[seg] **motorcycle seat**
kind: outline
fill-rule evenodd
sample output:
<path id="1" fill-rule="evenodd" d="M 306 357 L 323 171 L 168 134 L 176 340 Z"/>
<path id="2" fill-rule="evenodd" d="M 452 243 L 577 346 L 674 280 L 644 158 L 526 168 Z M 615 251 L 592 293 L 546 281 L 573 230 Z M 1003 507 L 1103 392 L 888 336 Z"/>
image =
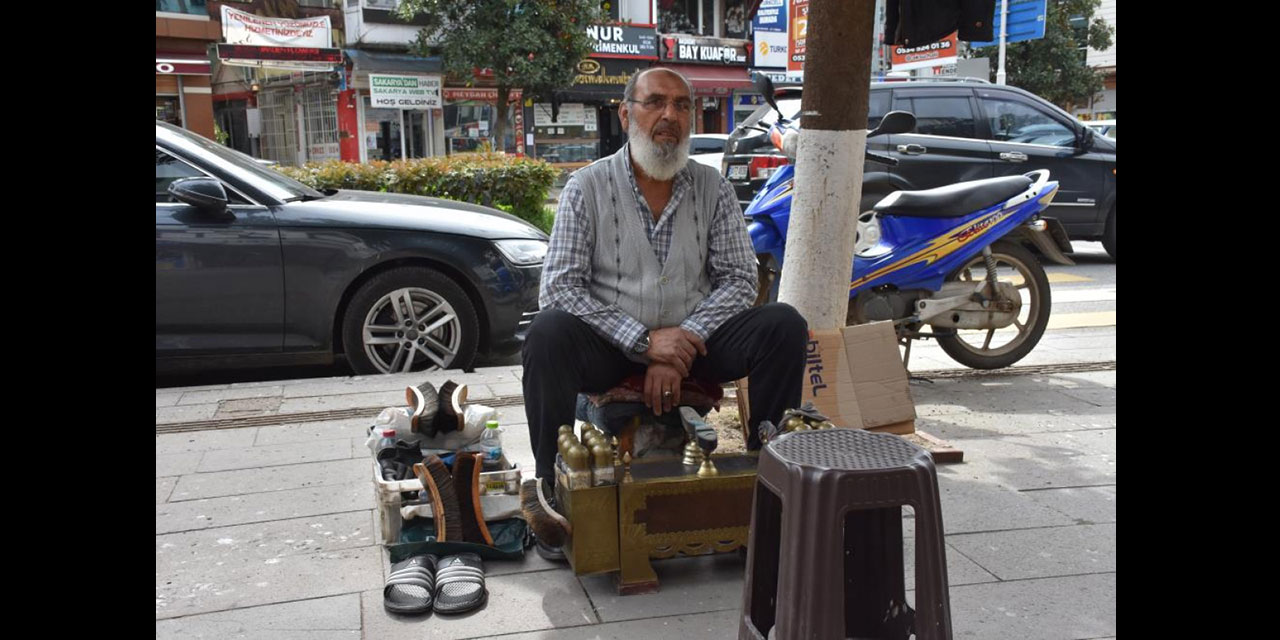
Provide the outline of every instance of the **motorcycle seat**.
<path id="1" fill-rule="evenodd" d="M 1027 190 L 1032 184 L 1031 178 L 1020 175 L 961 182 L 932 189 L 911 191 L 897 191 L 887 196 L 873 207 L 877 215 L 928 218 L 949 218 L 963 216 L 1007 200 Z"/>

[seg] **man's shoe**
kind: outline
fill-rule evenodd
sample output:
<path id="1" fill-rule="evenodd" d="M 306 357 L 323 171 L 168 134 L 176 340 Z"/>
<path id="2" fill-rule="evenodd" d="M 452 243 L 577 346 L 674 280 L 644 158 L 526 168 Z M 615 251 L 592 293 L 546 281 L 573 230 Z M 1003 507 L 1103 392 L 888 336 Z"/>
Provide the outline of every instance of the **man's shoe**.
<path id="1" fill-rule="evenodd" d="M 539 556 L 549 561 L 556 562 L 567 562 L 567 557 L 564 552 L 562 547 L 553 547 L 545 544 L 540 540 L 535 538 L 535 548 Z"/>

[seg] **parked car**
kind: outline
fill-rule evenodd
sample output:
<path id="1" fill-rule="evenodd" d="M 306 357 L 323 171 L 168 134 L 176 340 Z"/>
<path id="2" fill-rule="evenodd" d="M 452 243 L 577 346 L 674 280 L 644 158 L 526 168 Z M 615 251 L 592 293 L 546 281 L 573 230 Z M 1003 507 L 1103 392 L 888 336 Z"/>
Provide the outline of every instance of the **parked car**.
<path id="1" fill-rule="evenodd" d="M 894 109 L 912 112 L 917 118 L 914 133 L 879 136 L 868 141 L 868 150 L 898 159 L 897 167 L 867 162 L 864 168 L 863 195 L 859 212 L 869 212 L 876 203 L 894 191 L 927 189 L 963 181 L 1021 174 L 1037 169 L 1048 169 L 1061 188 L 1044 216 L 1058 218 L 1072 240 L 1101 240 L 1113 259 L 1116 254 L 1116 140 L 1100 136 L 1060 108 L 1022 89 L 972 80 L 941 82 L 876 82 L 870 86 L 868 128 L 874 128 L 884 114 Z M 744 209 L 772 171 L 788 162 L 775 150 L 763 131 L 778 117 L 769 106 L 758 107 L 729 137 L 723 162 L 725 175 L 734 186 Z M 800 112 L 801 88 L 777 91 L 779 107 L 786 118 L 795 119 Z"/>
<path id="2" fill-rule="evenodd" d="M 705 133 L 690 135 L 690 159 L 714 168 L 718 171 L 722 170 L 721 162 L 728 134 Z"/>
<path id="3" fill-rule="evenodd" d="M 341 352 L 357 373 L 404 372 L 436 368 L 468 368 L 478 351 L 501 355 L 519 349 L 517 333 L 536 314 L 539 283 L 548 237 L 521 219 L 491 208 L 419 196 L 342 190 L 316 191 L 242 154 L 182 129 L 156 121 L 156 370 L 217 366 L 328 364 Z"/>

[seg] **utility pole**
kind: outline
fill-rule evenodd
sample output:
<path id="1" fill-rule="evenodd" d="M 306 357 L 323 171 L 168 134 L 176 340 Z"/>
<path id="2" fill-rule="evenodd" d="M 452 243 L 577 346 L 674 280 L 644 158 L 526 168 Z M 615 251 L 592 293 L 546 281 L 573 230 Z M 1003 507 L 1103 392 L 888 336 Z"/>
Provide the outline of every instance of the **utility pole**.
<path id="1" fill-rule="evenodd" d="M 857 220 L 862 185 L 870 84 L 870 57 L 876 0 L 812 0 L 809 7 L 806 56 L 794 198 L 778 300 L 791 304 L 805 317 L 811 330 L 833 329 L 845 326 Z"/>

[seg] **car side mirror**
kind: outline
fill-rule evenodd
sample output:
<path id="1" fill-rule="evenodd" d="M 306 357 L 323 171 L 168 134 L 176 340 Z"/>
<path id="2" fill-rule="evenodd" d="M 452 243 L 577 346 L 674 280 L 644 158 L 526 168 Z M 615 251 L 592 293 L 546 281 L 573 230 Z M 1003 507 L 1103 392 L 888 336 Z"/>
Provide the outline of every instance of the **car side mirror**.
<path id="1" fill-rule="evenodd" d="M 916 119 L 912 113 L 905 111 L 891 111 L 882 118 L 880 124 L 873 130 L 867 133 L 869 137 L 886 134 L 900 134 L 915 131 Z"/>
<path id="2" fill-rule="evenodd" d="M 177 200 L 194 207 L 203 212 L 214 214 L 221 214 L 227 211 L 228 198 L 225 189 L 219 181 L 213 178 L 205 177 L 191 177 L 176 180 L 168 186 L 167 192 Z"/>
<path id="3" fill-rule="evenodd" d="M 1096 132 L 1091 127 L 1085 126 L 1081 126 L 1082 130 L 1079 139 L 1078 146 L 1081 150 L 1086 151 L 1091 150 L 1095 145 L 1095 140 Z"/>

